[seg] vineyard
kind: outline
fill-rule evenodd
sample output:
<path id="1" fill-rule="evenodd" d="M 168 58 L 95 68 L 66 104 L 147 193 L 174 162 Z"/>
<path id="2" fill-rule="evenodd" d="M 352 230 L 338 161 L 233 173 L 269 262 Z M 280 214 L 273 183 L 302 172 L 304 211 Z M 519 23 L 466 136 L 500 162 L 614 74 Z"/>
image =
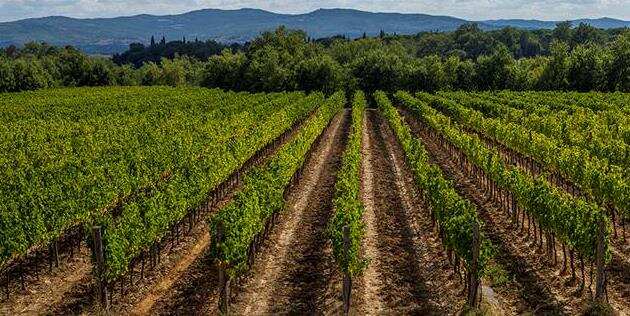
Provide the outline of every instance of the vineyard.
<path id="1" fill-rule="evenodd" d="M 621 93 L 509 92 L 366 93 L 360 92 L 331 94 L 294 92 L 262 93 L 228 92 L 216 89 L 152 87 L 62 88 L 0 95 L 0 292 L 0 314 L 222 314 L 460 314 L 470 310 L 490 315 L 551 314 L 630 314 L 630 105 L 630 95 Z"/>

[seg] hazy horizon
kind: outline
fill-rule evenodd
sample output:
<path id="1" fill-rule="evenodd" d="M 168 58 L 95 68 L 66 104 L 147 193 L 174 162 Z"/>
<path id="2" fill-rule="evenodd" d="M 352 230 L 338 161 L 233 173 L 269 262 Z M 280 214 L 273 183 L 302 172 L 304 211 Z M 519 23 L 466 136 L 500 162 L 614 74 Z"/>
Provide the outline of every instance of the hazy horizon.
<path id="1" fill-rule="evenodd" d="M 436 4 L 426 0 L 416 1 L 397 1 L 383 0 L 379 1 L 337 0 L 315 1 L 300 0 L 296 1 L 280 0 L 271 1 L 249 0 L 234 1 L 212 0 L 139 0 L 135 1 L 113 0 L 0 0 L 0 22 L 4 22 L 50 16 L 64 16 L 78 18 L 97 18 L 127 16 L 142 14 L 164 15 L 177 14 L 203 9 L 222 9 L 229 10 L 245 8 L 254 8 L 278 13 L 293 14 L 307 13 L 322 8 L 343 8 L 374 12 L 416 13 L 449 16 L 470 20 L 513 19 L 531 19 L 552 21 L 607 17 L 630 21 L 630 5 L 624 5 L 623 0 L 580 0 L 576 3 L 565 0 L 449 0 Z"/>

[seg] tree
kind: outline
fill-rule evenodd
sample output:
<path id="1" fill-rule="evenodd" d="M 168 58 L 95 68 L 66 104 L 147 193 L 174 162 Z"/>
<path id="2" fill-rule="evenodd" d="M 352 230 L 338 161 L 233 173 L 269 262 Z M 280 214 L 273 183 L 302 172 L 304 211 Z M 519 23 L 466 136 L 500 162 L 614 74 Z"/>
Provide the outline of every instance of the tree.
<path id="1" fill-rule="evenodd" d="M 208 87 L 216 87 L 231 90 L 236 90 L 247 89 L 248 87 L 243 79 L 248 61 L 244 53 L 232 53 L 230 49 L 225 49 L 221 55 L 213 56 L 209 59 L 205 66 L 202 76 L 202 85 Z"/>
<path id="2" fill-rule="evenodd" d="M 127 86 L 133 86 L 139 84 L 138 76 L 134 69 L 129 65 L 123 65 L 115 68 L 114 73 L 116 80 L 116 85 Z"/>
<path id="3" fill-rule="evenodd" d="M 145 86 L 158 85 L 162 76 L 162 71 L 160 67 L 156 64 L 152 62 L 148 62 L 143 65 L 139 70 L 140 76 L 140 84 Z"/>
<path id="4" fill-rule="evenodd" d="M 606 37 L 606 33 L 588 24 L 582 22 L 573 30 L 572 34 L 571 43 L 572 47 L 579 45 L 590 43 L 595 44 L 604 44 Z"/>
<path id="5" fill-rule="evenodd" d="M 16 59 L 13 63 L 13 76 L 15 80 L 14 91 L 33 90 L 50 87 L 53 81 L 49 74 L 45 71 L 38 60 L 34 60 Z"/>
<path id="6" fill-rule="evenodd" d="M 297 88 L 294 72 L 299 62 L 323 53 L 320 46 L 316 44 L 308 42 L 306 32 L 300 31 L 290 30 L 282 26 L 271 32 L 266 32 L 252 42 L 248 49 L 247 56 L 249 60 L 249 64 L 246 71 L 245 76 L 250 88 L 255 91 L 274 91 L 291 90 Z"/>
<path id="7" fill-rule="evenodd" d="M 296 81 L 298 90 L 309 91 L 321 91 L 329 95 L 342 88 L 343 86 L 344 75 L 340 65 L 331 57 L 327 55 L 319 55 L 302 61 L 298 63 L 295 72 Z"/>
<path id="8" fill-rule="evenodd" d="M 445 89 L 447 85 L 447 80 L 443 65 L 438 55 L 431 55 L 411 62 L 406 65 L 406 76 L 405 80 L 406 84 L 406 89 L 414 91 L 426 91 L 433 92 L 439 90 Z"/>
<path id="9" fill-rule="evenodd" d="M 9 45 L 4 51 L 4 53 L 7 57 L 12 58 L 16 58 L 18 53 L 18 50 L 16 46 L 14 45 Z"/>
<path id="10" fill-rule="evenodd" d="M 272 46 L 267 46 L 256 51 L 250 58 L 250 62 L 246 72 L 245 77 L 250 85 L 249 87 L 254 91 L 277 91 L 292 90 L 296 88 L 295 83 L 291 80 L 293 76 L 290 66 L 291 55 L 288 52 L 275 50 Z"/>
<path id="11" fill-rule="evenodd" d="M 393 91 L 400 88 L 431 91 L 446 89 L 489 89 L 600 90 L 630 90 L 630 33 L 621 29 L 601 30 L 582 23 L 573 30 L 569 22 L 561 22 L 552 30 L 524 30 L 512 28 L 484 32 L 477 24 L 464 24 L 453 32 L 423 32 L 413 35 L 386 34 L 382 29 L 378 37 L 369 38 L 365 32 L 360 39 L 346 39 L 346 34 L 313 40 L 302 31 L 281 27 L 262 34 L 249 43 L 224 45 L 213 41 L 190 41 L 184 37 L 168 43 L 163 35 L 157 44 L 155 35 L 150 37 L 150 45 L 132 43 L 126 52 L 114 55 L 112 60 L 87 55 L 71 47 L 59 48 L 42 43 L 27 43 L 21 48 L 10 46 L 0 50 L 0 85 L 2 91 L 28 89 L 46 86 L 61 86 L 157 84 L 179 85 L 188 84 L 247 91 L 320 90 L 329 93 L 339 88 L 351 91 L 360 87 L 368 92 L 378 89 Z M 31 67 L 24 66 L 24 62 L 36 64 Z M 24 77 L 25 85 L 19 82 Z"/>
<path id="12" fill-rule="evenodd" d="M 475 67 L 474 63 L 470 60 L 465 60 L 460 63 L 457 68 L 457 80 L 453 85 L 453 89 L 460 90 L 477 90 L 476 74 Z"/>
<path id="13" fill-rule="evenodd" d="M 58 64 L 60 75 L 60 81 L 65 86 L 81 86 L 88 85 L 90 80 L 89 75 L 91 71 L 91 63 L 86 55 L 71 47 L 67 47 L 59 54 Z"/>
<path id="14" fill-rule="evenodd" d="M 478 57 L 482 55 L 489 55 L 495 50 L 496 44 L 496 40 L 487 33 L 483 32 L 475 22 L 470 24 L 463 24 L 453 33 L 455 48 L 465 51 L 468 58 L 476 59 Z"/>
<path id="15" fill-rule="evenodd" d="M 536 85 L 538 89 L 545 90 L 565 90 L 569 87 L 568 80 L 568 75 L 569 59 L 568 46 L 565 42 L 559 41 L 554 41 L 551 45 L 550 49 L 551 51 L 551 56 L 548 63 L 544 69 L 539 81 Z"/>
<path id="16" fill-rule="evenodd" d="M 421 35 L 417 41 L 416 48 L 416 57 L 423 57 L 436 54 L 441 55 L 448 54 L 455 49 L 456 45 L 452 39 L 452 37 L 444 33 L 426 33 Z M 462 57 L 466 58 L 466 52 L 462 50 L 460 52 L 464 52 Z"/>
<path id="17" fill-rule="evenodd" d="M 177 86 L 186 85 L 186 70 L 181 60 L 175 59 L 171 60 L 164 58 L 161 63 L 162 69 L 158 82 L 160 85 Z"/>
<path id="18" fill-rule="evenodd" d="M 60 69 L 59 56 L 57 55 L 52 55 L 48 56 L 45 56 L 38 59 L 43 67 L 45 72 L 52 78 L 52 86 L 59 86 L 63 85 L 61 73 Z"/>
<path id="19" fill-rule="evenodd" d="M 294 30 L 290 30 L 283 26 L 281 26 L 272 32 L 265 32 L 259 37 L 253 40 L 248 49 L 248 56 L 250 58 L 260 50 L 271 49 L 278 51 L 280 54 L 288 57 L 302 59 L 310 46 L 307 40 L 307 36 L 304 31 Z"/>
<path id="20" fill-rule="evenodd" d="M 120 65 L 132 63 L 137 68 L 141 67 L 143 63 L 150 61 L 160 64 L 163 58 L 174 59 L 177 55 L 186 56 L 200 60 L 206 60 L 210 57 L 221 53 L 227 46 L 212 40 L 201 42 L 197 41 L 193 42 L 172 41 L 162 45 L 145 47 L 142 43 L 131 43 L 129 50 L 121 54 L 114 54 L 113 59 L 114 63 Z M 237 44 L 230 45 L 237 50 L 241 50 L 242 46 Z"/>
<path id="21" fill-rule="evenodd" d="M 90 86 L 106 86 L 115 84 L 115 78 L 114 73 L 112 69 L 113 66 L 102 59 L 95 59 L 91 61 L 90 70 L 85 76 L 82 84 Z"/>
<path id="22" fill-rule="evenodd" d="M 610 59 L 608 52 L 602 48 L 591 45 L 579 45 L 571 53 L 569 60 L 568 79 L 569 86 L 572 90 L 583 91 L 582 92 L 594 90 L 604 91 L 607 87 L 607 76 L 606 72 Z"/>
<path id="23" fill-rule="evenodd" d="M 356 79 L 360 89 L 370 93 L 377 90 L 394 91 L 401 87 L 403 79 L 403 61 L 397 54 L 383 50 L 371 50 L 364 55 L 356 59 L 351 66 L 351 73 Z"/>
<path id="24" fill-rule="evenodd" d="M 16 79 L 15 81 L 13 66 L 11 61 L 7 59 L 0 57 L 0 92 L 9 92 L 16 91 Z"/>
<path id="25" fill-rule="evenodd" d="M 513 77 L 509 88 L 513 90 L 531 90 L 535 88 L 540 79 L 549 59 L 542 57 L 536 57 L 534 58 L 525 58 L 517 60 L 513 68 Z"/>
<path id="26" fill-rule="evenodd" d="M 565 21 L 556 24 L 556 28 L 553 30 L 552 35 L 553 39 L 567 43 L 567 44 L 571 42 L 573 30 L 572 29 L 572 25 L 570 21 Z"/>
<path id="27" fill-rule="evenodd" d="M 383 49 L 385 46 L 382 40 L 372 38 L 364 39 L 353 41 L 342 41 L 338 40 L 333 42 L 327 52 L 329 54 L 340 64 L 346 66 L 355 62 L 360 57 L 375 49 Z"/>
<path id="28" fill-rule="evenodd" d="M 630 31 L 626 31 L 626 32 L 618 36 L 611 46 L 612 59 L 609 66 L 608 84 L 610 90 L 616 90 L 626 92 L 630 92 Z"/>
<path id="29" fill-rule="evenodd" d="M 501 45 L 496 52 L 490 56 L 482 56 L 477 59 L 477 80 L 478 86 L 482 89 L 496 90 L 507 89 L 513 80 L 513 69 L 515 61 L 505 45 Z"/>
<path id="30" fill-rule="evenodd" d="M 520 34 L 519 45 L 519 49 L 517 57 L 526 57 L 524 58 L 532 57 L 540 55 L 542 51 L 542 47 L 538 39 L 525 32 Z"/>
<path id="31" fill-rule="evenodd" d="M 497 32 L 495 36 L 496 41 L 497 40 L 508 48 L 509 52 L 514 56 L 519 56 L 520 51 L 521 47 L 521 32 L 515 28 L 511 27 L 505 27 Z M 524 31 L 523 34 L 527 34 Z"/>
<path id="32" fill-rule="evenodd" d="M 445 85 L 444 89 L 452 89 L 457 81 L 457 72 L 459 65 L 461 61 L 458 55 L 452 55 L 447 58 L 443 61 L 444 75 L 445 80 L 444 85 Z"/>

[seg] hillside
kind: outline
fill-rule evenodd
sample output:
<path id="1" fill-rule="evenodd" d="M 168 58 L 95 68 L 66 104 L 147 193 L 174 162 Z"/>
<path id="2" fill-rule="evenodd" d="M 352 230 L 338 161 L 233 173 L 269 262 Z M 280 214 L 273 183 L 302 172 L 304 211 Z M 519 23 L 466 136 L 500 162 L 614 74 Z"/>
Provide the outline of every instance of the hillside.
<path id="1" fill-rule="evenodd" d="M 498 20 L 491 20 L 483 21 L 483 24 L 501 28 L 509 26 L 526 29 L 549 29 L 554 28 L 559 21 L 523 20 L 525 19 L 502 19 Z M 599 19 L 579 19 L 571 21 L 573 25 L 577 25 L 581 23 L 589 24 L 595 27 L 604 29 L 630 27 L 630 22 L 626 21 L 609 18 L 601 18 Z"/>
<path id="2" fill-rule="evenodd" d="M 311 37 L 317 38 L 341 34 L 352 37 L 361 36 L 364 32 L 370 35 L 378 34 L 380 30 L 402 34 L 411 34 L 423 31 L 450 31 L 469 21 L 453 17 L 419 14 L 375 13 L 346 9 L 321 9 L 305 14 L 279 14 L 256 9 L 225 10 L 207 9 L 176 15 L 159 16 L 143 15 L 111 18 L 79 19 L 56 16 L 0 23 L 0 46 L 4 46 L 32 41 L 43 41 L 56 45 L 74 45 L 90 53 L 111 53 L 123 51 L 133 42 L 146 42 L 151 35 L 159 37 L 163 35 L 168 39 L 186 38 L 213 39 L 223 42 L 246 42 L 262 32 L 282 25 L 307 31 Z M 514 26 L 526 28 L 552 28 L 556 22 L 528 20 L 494 20 L 479 22 L 483 29 L 492 29 L 507 26 Z M 605 18 L 585 21 L 595 26 L 605 28 L 630 26 L 630 22 Z"/>

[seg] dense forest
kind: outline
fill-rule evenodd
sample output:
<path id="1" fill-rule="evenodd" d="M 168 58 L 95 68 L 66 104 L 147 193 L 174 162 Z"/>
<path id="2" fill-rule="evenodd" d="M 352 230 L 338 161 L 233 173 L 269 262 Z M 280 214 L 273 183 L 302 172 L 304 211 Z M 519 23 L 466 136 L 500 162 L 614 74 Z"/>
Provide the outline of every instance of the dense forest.
<path id="1" fill-rule="evenodd" d="M 131 64 L 138 68 L 144 64 L 149 62 L 160 63 L 163 58 L 173 59 L 179 56 L 188 56 L 198 60 L 206 60 L 211 56 L 220 54 L 225 49 L 238 50 L 242 50 L 243 46 L 237 43 L 229 45 L 219 43 L 213 40 L 203 41 L 199 41 L 196 37 L 194 41 L 189 41 L 185 38 L 181 39 L 183 40 L 167 42 L 164 37 L 157 43 L 155 38 L 151 36 L 150 45 L 146 46 L 141 43 L 137 43 L 131 44 L 128 50 L 121 54 L 114 54 L 112 59 L 117 65 Z"/>
<path id="2" fill-rule="evenodd" d="M 412 36 L 381 33 L 378 37 L 351 39 L 341 36 L 312 40 L 303 31 L 281 28 L 262 34 L 251 42 L 241 45 L 227 45 L 211 41 L 187 40 L 167 41 L 163 38 L 157 42 L 152 37 L 150 44 L 132 43 L 128 51 L 111 57 L 89 56 L 71 47 L 58 48 L 42 43 L 29 43 L 20 48 L 12 46 L 0 50 L 0 91 L 18 91 L 60 86 L 143 85 L 194 85 L 252 91 L 319 90 L 329 93 L 341 89 L 350 91 L 361 89 L 369 92 L 377 90 L 394 91 L 398 89 L 417 91 L 458 90 L 531 90 L 630 91 L 630 29 L 601 30 L 582 23 L 575 27 L 565 21 L 552 30 L 531 31 L 509 28 L 493 31 L 482 31 L 476 24 L 465 24 L 452 33 L 424 32 Z"/>

